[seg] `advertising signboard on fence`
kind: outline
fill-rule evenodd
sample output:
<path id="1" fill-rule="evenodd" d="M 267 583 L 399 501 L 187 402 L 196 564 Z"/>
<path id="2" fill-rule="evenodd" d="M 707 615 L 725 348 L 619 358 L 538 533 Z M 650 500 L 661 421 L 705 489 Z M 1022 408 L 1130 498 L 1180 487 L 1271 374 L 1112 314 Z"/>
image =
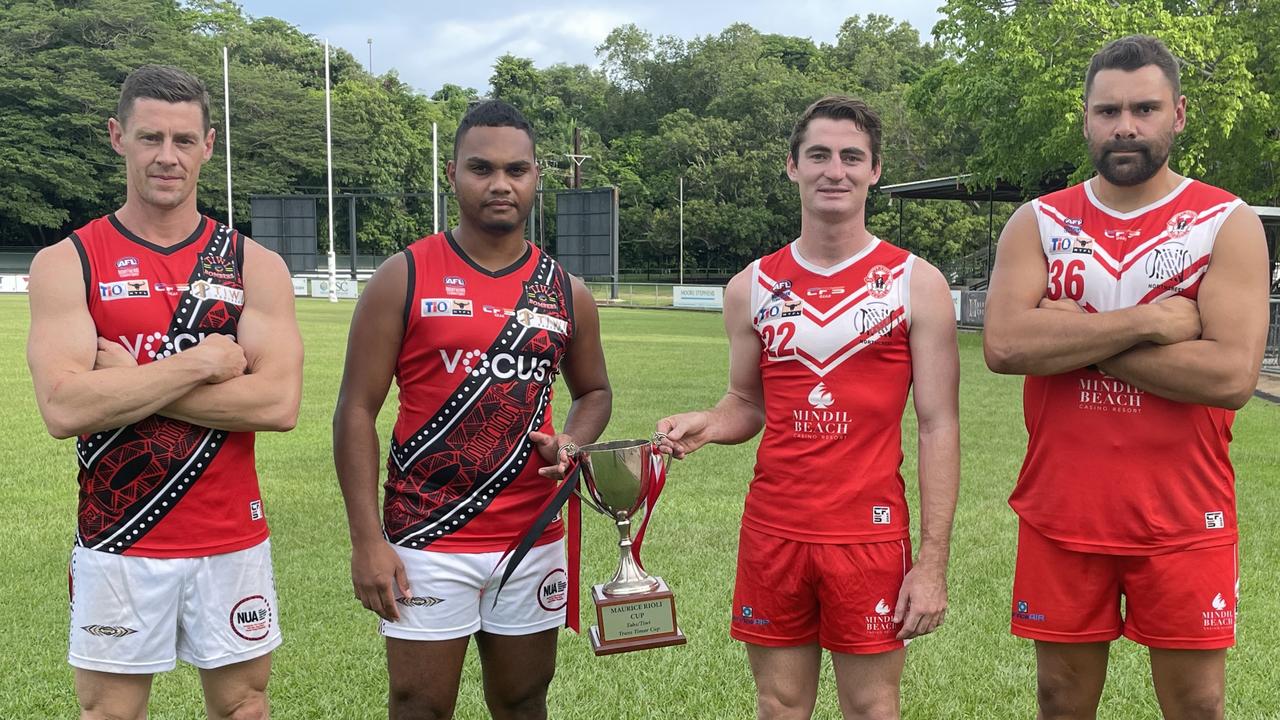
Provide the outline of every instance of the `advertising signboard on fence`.
<path id="1" fill-rule="evenodd" d="M 338 279 L 336 282 L 336 294 L 338 298 L 355 299 L 358 297 L 358 286 L 357 281 L 349 279 Z M 313 279 L 311 282 L 311 297 L 318 298 L 327 298 L 329 295 L 329 279 Z"/>
<path id="2" fill-rule="evenodd" d="M 292 280 L 294 295 L 297 296 L 306 296 L 308 293 L 308 281 L 306 278 L 298 277 L 293 277 Z"/>
<path id="3" fill-rule="evenodd" d="M 962 291 L 958 290 L 951 290 L 951 296 L 952 298 L 956 322 L 959 323 L 962 316 L 961 310 L 962 302 Z"/>
<path id="4" fill-rule="evenodd" d="M 673 306 L 679 308 L 718 310 L 723 309 L 723 287 L 717 286 L 697 286 L 675 285 L 672 289 Z"/>
<path id="5" fill-rule="evenodd" d="M 28 292 L 28 275 L 0 275 L 0 292 L 5 293 L 24 293 Z"/>

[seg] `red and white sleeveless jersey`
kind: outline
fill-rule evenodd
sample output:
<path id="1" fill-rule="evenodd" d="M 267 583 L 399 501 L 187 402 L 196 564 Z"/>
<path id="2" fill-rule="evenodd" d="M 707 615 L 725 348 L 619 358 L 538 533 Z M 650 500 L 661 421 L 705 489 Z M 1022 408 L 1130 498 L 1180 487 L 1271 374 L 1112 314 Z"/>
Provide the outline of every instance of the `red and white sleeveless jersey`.
<path id="1" fill-rule="evenodd" d="M 764 346 L 759 359 L 766 415 L 765 429 L 743 515 L 743 525 L 757 531 L 806 542 L 835 543 L 875 542 L 908 538 L 909 518 L 901 473 L 901 420 L 913 373 L 908 341 L 910 322 L 909 282 L 915 256 L 873 237 L 865 249 L 830 269 L 819 267 L 801 257 L 794 242 L 752 264 L 750 307 L 753 325 Z"/>
<path id="2" fill-rule="evenodd" d="M 1027 376 L 1024 387 L 1024 413 L 1029 436 L 1028 451 L 1010 505 L 1040 533 L 1069 549 L 1106 554 L 1140 554 L 1234 543 L 1237 536 L 1233 471 L 1228 454 L 1233 411 L 1167 400 L 1090 368 L 1046 377 Z M 1088 312 L 1107 312 L 1182 295 L 1194 299 L 1209 263 L 1218 229 L 1242 201 L 1222 190 L 1187 178 L 1165 198 L 1138 210 L 1122 214 L 1101 205 L 1086 182 L 1032 201 L 1049 273 L 1047 296 L 1073 299 Z"/>
<path id="3" fill-rule="evenodd" d="M 80 485 L 77 544 L 94 550 L 147 557 L 199 557 L 236 551 L 258 544 L 268 536 L 255 467 L 253 433 L 216 430 L 154 414 L 134 424 L 81 436 L 77 443 Z M 220 333 L 234 338 L 246 295 L 242 281 L 243 239 L 237 232 L 204 216 L 189 238 L 171 247 L 159 247 L 130 232 L 112 214 L 89 223 L 69 236 L 81 257 L 89 311 L 99 336 L 123 345 L 142 366 L 193 347 L 209 334 Z"/>
<path id="4" fill-rule="evenodd" d="M 552 385 L 574 329 L 570 277 L 554 260 L 529 244 L 521 260 L 495 273 L 473 263 L 447 232 L 421 239 L 405 250 L 409 271 L 404 334 L 396 368 L 400 405 L 389 454 L 384 510 L 384 531 L 389 541 L 403 547 L 461 552 L 503 551 L 530 523 L 557 486 L 536 472 L 546 464 L 528 438 L 529 431 L 552 433 Z M 538 544 L 562 538 L 564 528 L 558 519 L 548 527 Z"/>

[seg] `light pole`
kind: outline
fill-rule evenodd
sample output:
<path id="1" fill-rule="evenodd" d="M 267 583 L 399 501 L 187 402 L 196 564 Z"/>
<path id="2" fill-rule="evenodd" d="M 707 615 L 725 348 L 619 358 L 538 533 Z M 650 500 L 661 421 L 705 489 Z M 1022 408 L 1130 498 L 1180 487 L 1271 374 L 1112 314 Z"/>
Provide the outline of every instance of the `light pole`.
<path id="1" fill-rule="evenodd" d="M 683 175 L 679 179 L 679 284 L 684 285 L 684 259 L 683 255 L 684 233 L 683 218 L 684 192 L 684 179 Z"/>
<path id="2" fill-rule="evenodd" d="M 371 75 L 373 74 L 372 63 L 372 45 L 373 41 L 371 37 L 367 38 L 369 59 L 368 66 L 368 70 Z"/>

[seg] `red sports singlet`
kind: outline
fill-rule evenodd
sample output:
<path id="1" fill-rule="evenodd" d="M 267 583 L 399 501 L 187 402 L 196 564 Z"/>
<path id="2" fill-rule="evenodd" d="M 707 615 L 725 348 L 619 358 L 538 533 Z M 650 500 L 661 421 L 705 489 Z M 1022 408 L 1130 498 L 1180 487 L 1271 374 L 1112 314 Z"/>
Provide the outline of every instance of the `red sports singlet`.
<path id="1" fill-rule="evenodd" d="M 1029 436 L 1028 451 L 1010 505 L 1037 531 L 1067 549 L 1091 553 L 1152 554 L 1160 551 L 1233 544 L 1237 537 L 1233 471 L 1228 454 L 1233 411 L 1166 400 L 1090 368 L 1046 377 L 1027 376 L 1024 389 L 1024 413 Z M 1048 297 L 1073 299 L 1088 312 L 1112 311 L 1180 295 L 1195 299 L 1220 226 L 1242 201 L 1220 189 L 1187 179 L 1165 198 L 1133 212 L 1119 213 L 1100 204 L 1086 182 L 1032 201 L 1049 273 Z"/>
<path id="2" fill-rule="evenodd" d="M 574 328 L 570 276 L 549 257 L 529 244 L 525 255 L 510 267 L 492 273 L 473 263 L 446 232 L 418 240 L 405 251 L 409 270 L 404 333 L 396 370 L 399 393 L 399 410 L 389 454 L 384 510 L 384 531 L 389 541 L 403 547 L 461 552 L 503 551 L 529 523 L 557 485 L 536 472 L 546 464 L 528 438 L 529 431 L 552 433 L 551 388 Z M 559 520 L 550 525 L 538 544 L 554 541 L 564 534 Z"/>
<path id="3" fill-rule="evenodd" d="M 77 544 L 94 550 L 149 557 L 199 557 L 236 551 L 256 545 L 269 536 L 254 466 L 254 433 L 220 431 L 155 414 L 129 426 L 81 436 L 77 443 L 80 487 Z M 220 333 L 234 338 L 244 302 L 242 238 L 234 231 L 204 216 L 189 238 L 165 249 L 133 234 L 112 215 L 92 221 L 70 236 L 81 257 L 89 311 L 99 336 L 123 345 L 142 366 L 196 346 L 207 334 Z"/>
<path id="4" fill-rule="evenodd" d="M 901 420 L 913 373 L 908 343 L 910 315 L 909 285 L 914 255 L 873 237 L 866 249 L 832 268 L 820 268 L 800 257 L 794 242 L 752 265 L 750 312 L 763 346 L 759 361 L 767 420 L 743 516 L 743 526 L 764 533 L 807 542 L 832 543 L 862 543 L 904 539 L 909 536 L 909 518 L 901 473 Z"/>

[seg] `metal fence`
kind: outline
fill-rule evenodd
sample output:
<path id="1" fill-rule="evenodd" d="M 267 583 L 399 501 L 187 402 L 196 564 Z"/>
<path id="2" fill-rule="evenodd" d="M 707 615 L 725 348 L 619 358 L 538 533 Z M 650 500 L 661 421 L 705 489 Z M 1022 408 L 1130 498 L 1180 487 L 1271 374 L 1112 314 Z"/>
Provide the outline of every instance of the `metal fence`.
<path id="1" fill-rule="evenodd" d="M 1273 297 L 1270 301 L 1269 326 L 1268 336 L 1263 358 L 1262 371 L 1267 373 L 1280 374 L 1280 297 Z"/>

